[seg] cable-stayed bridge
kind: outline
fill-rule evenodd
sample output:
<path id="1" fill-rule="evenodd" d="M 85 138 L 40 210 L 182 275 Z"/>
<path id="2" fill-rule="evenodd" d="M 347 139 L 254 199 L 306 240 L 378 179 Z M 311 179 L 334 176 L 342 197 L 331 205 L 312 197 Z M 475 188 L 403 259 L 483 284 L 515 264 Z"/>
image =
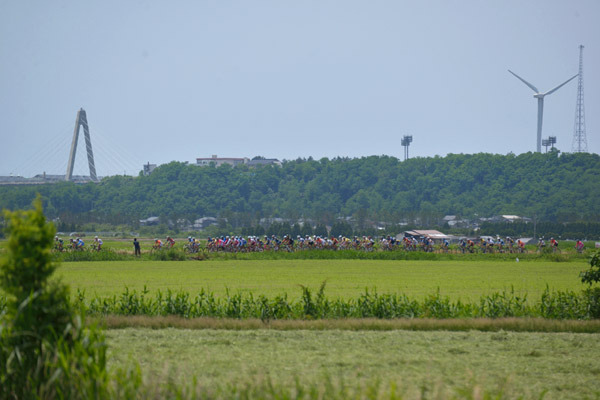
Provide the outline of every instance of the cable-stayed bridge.
<path id="1" fill-rule="evenodd" d="M 127 152 L 125 148 L 119 145 L 118 138 L 105 132 L 95 124 L 89 125 L 86 112 L 82 108 L 77 113 L 74 130 L 72 122 L 51 134 L 46 142 L 32 146 L 32 153 L 23 157 L 21 163 L 13 168 L 10 176 L 0 176 L 0 184 L 42 184 L 68 181 L 83 183 L 100 180 L 102 176 L 120 174 L 137 176 L 142 167 L 142 163 L 134 156 Z M 84 140 L 78 140 L 83 133 Z"/>

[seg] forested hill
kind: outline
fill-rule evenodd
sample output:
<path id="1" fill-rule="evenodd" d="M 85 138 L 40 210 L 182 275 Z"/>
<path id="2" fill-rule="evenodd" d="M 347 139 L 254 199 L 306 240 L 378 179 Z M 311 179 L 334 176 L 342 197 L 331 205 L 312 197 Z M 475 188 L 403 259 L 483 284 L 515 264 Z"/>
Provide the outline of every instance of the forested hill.
<path id="1" fill-rule="evenodd" d="M 116 176 L 105 178 L 98 184 L 77 185 L 69 183 L 39 186 L 0 186 L 0 208 L 16 209 L 29 206 L 36 192 L 41 192 L 48 216 L 78 216 L 83 219 L 100 217 L 108 221 L 121 222 L 154 216 L 164 216 L 191 220 L 205 216 L 219 216 L 252 222 L 261 217 L 308 218 L 329 222 L 338 215 L 396 222 L 408 217 L 453 214 L 466 217 L 514 214 L 552 221 L 598 221 L 600 216 L 600 156 L 593 154 L 560 154 L 553 152 L 546 154 L 535 153 L 500 155 L 482 154 L 410 159 L 402 162 L 395 158 L 386 156 L 373 156 L 356 159 L 341 158 L 314 160 L 310 158 L 284 162 L 282 166 L 242 167 L 200 167 L 174 162 L 159 167 L 150 176 L 128 177 Z"/>

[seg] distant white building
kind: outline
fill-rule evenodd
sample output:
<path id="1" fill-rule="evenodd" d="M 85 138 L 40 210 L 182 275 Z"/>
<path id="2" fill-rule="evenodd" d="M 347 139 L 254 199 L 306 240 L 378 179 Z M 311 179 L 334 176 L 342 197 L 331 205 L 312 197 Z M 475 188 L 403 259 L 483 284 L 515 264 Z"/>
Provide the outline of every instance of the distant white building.
<path id="1" fill-rule="evenodd" d="M 406 231 L 402 234 L 397 235 L 397 237 L 400 241 L 403 237 L 416 238 L 426 237 L 434 240 L 435 241 L 441 241 L 445 239 L 448 240 L 452 238 L 452 237 L 441 232 L 436 230 L 414 230 L 410 231 Z"/>
<path id="2" fill-rule="evenodd" d="M 255 160 L 250 160 L 245 163 L 250 167 L 254 166 L 263 165 L 276 165 L 281 166 L 281 162 L 277 159 L 253 159 Z"/>
<path id="3" fill-rule="evenodd" d="M 156 216 L 153 216 L 146 219 L 140 220 L 139 221 L 140 225 L 143 226 L 149 226 L 158 225 L 160 222 L 160 218 Z"/>
<path id="4" fill-rule="evenodd" d="M 229 158 L 217 157 L 217 155 L 213 155 L 209 158 L 196 158 L 196 165 L 201 166 L 207 166 L 213 164 L 218 167 L 224 164 L 228 164 L 234 166 L 244 164 L 250 160 L 247 158 Z"/>
<path id="5" fill-rule="evenodd" d="M 522 219 L 522 217 L 515 215 L 502 215 L 503 220 L 507 222 L 513 222 L 518 221 Z"/>
<path id="6" fill-rule="evenodd" d="M 228 164 L 233 166 L 242 165 L 247 165 L 251 167 L 262 165 L 281 165 L 281 162 L 277 159 L 250 159 L 246 157 L 240 158 L 234 158 L 218 157 L 217 155 L 213 155 L 209 158 L 196 158 L 196 166 L 208 166 L 213 164 L 217 167 L 224 164 Z"/>
<path id="7" fill-rule="evenodd" d="M 210 226 L 217 225 L 218 225 L 218 219 L 214 217 L 202 217 L 204 218 L 197 219 L 194 221 L 193 228 L 196 230 L 202 230 Z"/>

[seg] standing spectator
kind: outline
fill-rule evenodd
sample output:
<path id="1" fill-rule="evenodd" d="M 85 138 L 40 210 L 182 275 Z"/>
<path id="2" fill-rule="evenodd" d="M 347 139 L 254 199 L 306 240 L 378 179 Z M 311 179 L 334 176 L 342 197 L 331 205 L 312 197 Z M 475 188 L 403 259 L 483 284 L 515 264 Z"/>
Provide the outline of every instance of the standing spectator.
<path id="1" fill-rule="evenodd" d="M 140 244 L 138 240 L 137 242 L 137 238 L 134 238 L 133 244 L 134 246 L 135 256 L 139 256 L 141 255 Z"/>

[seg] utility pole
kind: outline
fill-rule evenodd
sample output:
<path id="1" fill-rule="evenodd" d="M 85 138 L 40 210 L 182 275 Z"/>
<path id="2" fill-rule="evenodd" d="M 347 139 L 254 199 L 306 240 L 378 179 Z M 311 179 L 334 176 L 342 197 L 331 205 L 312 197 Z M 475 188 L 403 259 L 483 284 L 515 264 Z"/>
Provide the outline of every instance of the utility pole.
<path id="1" fill-rule="evenodd" d="M 577 99 L 576 107 L 575 120 L 574 133 L 572 147 L 572 152 L 588 152 L 585 125 L 584 97 L 583 80 L 583 52 L 584 46 L 580 45 L 579 71 Z"/>

